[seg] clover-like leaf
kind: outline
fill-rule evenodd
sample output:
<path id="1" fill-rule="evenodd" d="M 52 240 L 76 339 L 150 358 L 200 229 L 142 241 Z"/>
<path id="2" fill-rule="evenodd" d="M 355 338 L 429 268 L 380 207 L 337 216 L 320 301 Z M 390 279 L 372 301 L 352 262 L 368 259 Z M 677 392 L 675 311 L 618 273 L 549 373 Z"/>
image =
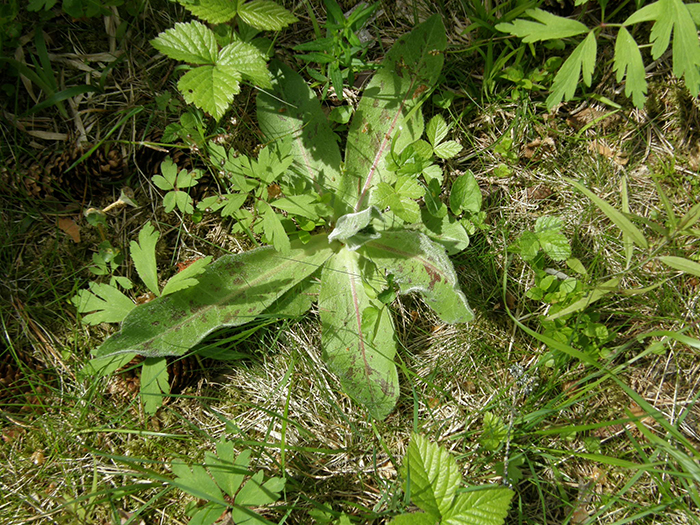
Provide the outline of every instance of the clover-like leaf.
<path id="1" fill-rule="evenodd" d="M 171 58 L 193 64 L 213 64 L 216 60 L 218 53 L 218 47 L 214 33 L 205 25 L 197 21 L 192 21 L 187 23 L 178 23 L 173 27 L 158 35 L 151 43 L 156 49 Z"/>

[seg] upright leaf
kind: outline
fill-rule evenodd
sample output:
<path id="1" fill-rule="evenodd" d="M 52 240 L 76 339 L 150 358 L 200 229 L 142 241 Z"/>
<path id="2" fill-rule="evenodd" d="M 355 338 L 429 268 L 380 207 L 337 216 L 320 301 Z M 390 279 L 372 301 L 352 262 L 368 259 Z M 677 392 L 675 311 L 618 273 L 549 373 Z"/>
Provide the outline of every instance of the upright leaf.
<path id="1" fill-rule="evenodd" d="M 415 291 L 421 294 L 426 302 L 440 317 L 445 323 L 463 323 L 471 321 L 474 315 L 468 304 L 465 296 L 459 289 L 454 269 L 442 246 L 434 242 L 422 233 L 411 231 L 384 231 L 379 239 L 369 241 L 357 251 L 374 263 L 379 270 L 388 272 L 394 275 L 394 281 L 399 284 L 401 293 L 409 293 Z"/>
<path id="2" fill-rule="evenodd" d="M 339 187 L 341 166 L 341 157 L 336 135 L 334 134 L 318 100 L 302 77 L 279 61 L 273 61 L 270 66 L 273 87 L 271 93 L 262 92 L 258 94 L 257 101 L 258 119 L 262 130 L 268 140 L 273 141 L 292 136 L 292 154 L 294 158 L 294 169 L 313 185 L 315 192 L 322 196 L 328 194 L 335 196 Z M 349 211 L 349 204 L 339 201 L 334 204 L 337 217 Z"/>
<path id="3" fill-rule="evenodd" d="M 333 252 L 328 245 L 326 235 L 313 236 L 305 246 L 296 240 L 292 245 L 288 256 L 281 256 L 270 246 L 235 255 L 224 256 L 209 266 L 199 277 L 199 285 L 154 300 L 136 308 L 125 318 L 120 332 L 108 338 L 94 353 L 95 358 L 131 352 L 152 357 L 184 354 L 208 334 L 220 327 L 241 325 L 252 320 L 263 312 L 290 288 L 318 269 Z"/>
<path id="4" fill-rule="evenodd" d="M 554 79 L 550 94 L 546 101 L 546 105 L 550 109 L 560 103 L 562 99 L 571 100 L 574 96 L 579 80 L 582 74 L 584 83 L 588 86 L 591 86 L 592 76 L 595 67 L 597 48 L 595 35 L 592 30 L 588 35 L 575 49 L 563 64 Z"/>
<path id="5" fill-rule="evenodd" d="M 324 355 L 332 371 L 338 375 L 345 392 L 361 404 L 365 406 L 374 418 L 383 419 L 391 412 L 399 396 L 398 376 L 394 360 L 396 349 L 393 323 L 387 309 L 373 303 L 366 294 L 357 253 L 344 247 L 325 264 L 322 273 L 318 307 L 322 323 L 322 342 Z M 363 310 L 373 306 L 380 311 L 377 329 L 373 335 L 373 341 L 362 329 Z"/>
<path id="6" fill-rule="evenodd" d="M 647 83 L 645 79 L 645 70 L 640 50 L 636 42 L 625 27 L 621 27 L 618 33 L 615 46 L 614 63 L 614 69 L 616 72 L 616 79 L 618 83 L 625 79 L 625 95 L 628 97 L 632 96 L 634 105 L 639 108 L 643 108 L 645 103 L 647 90 Z"/>
<path id="7" fill-rule="evenodd" d="M 407 145 L 419 139 L 423 129 L 423 120 L 418 109 L 421 99 L 420 95 L 436 83 L 442 67 L 446 38 L 443 24 L 439 15 L 435 15 L 398 40 L 387 54 L 380 69 L 365 89 L 349 130 L 345 157 L 346 167 L 341 188 L 342 199 L 351 204 L 355 212 L 368 206 L 370 190 L 381 182 L 393 183 L 393 173 L 386 169 L 386 157 L 392 147 L 399 153 Z"/>
<path id="8" fill-rule="evenodd" d="M 155 250 L 156 244 L 160 234 L 155 231 L 151 223 L 147 222 L 142 228 L 139 233 L 139 242 L 131 241 L 130 246 L 130 250 L 134 265 L 141 279 L 150 291 L 156 295 L 160 295 L 158 280 Z"/>
<path id="9" fill-rule="evenodd" d="M 168 379 L 167 360 L 163 357 L 159 358 L 147 358 L 143 363 L 140 381 L 140 393 L 145 413 L 154 414 L 162 404 L 164 396 L 170 393 L 170 387 Z"/>

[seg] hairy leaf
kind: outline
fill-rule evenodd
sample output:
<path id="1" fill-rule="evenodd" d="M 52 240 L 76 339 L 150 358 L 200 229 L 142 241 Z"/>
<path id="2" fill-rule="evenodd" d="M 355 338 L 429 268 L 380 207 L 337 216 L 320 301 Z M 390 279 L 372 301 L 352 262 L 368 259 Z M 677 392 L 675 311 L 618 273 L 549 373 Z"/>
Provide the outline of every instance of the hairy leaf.
<path id="1" fill-rule="evenodd" d="M 510 23 L 500 23 L 494 27 L 499 31 L 505 32 L 520 37 L 526 43 L 565 38 L 582 34 L 588 31 L 588 27 L 580 22 L 557 16 L 540 9 L 528 9 L 525 14 L 536 20 L 536 22 L 523 19 L 517 19 Z"/>
<path id="2" fill-rule="evenodd" d="M 365 406 L 373 417 L 381 420 L 388 415 L 394 407 L 399 394 L 397 370 L 393 360 L 396 350 L 393 323 L 386 308 L 373 304 L 365 292 L 357 253 L 344 247 L 324 265 L 321 277 L 321 286 L 318 306 L 322 323 L 322 342 L 324 355 L 332 371 L 339 376 L 344 391 L 359 403 Z M 373 306 L 380 311 L 377 330 L 372 341 L 362 329 L 362 315 L 365 309 Z"/>
<path id="3" fill-rule="evenodd" d="M 384 231 L 379 239 L 370 241 L 358 249 L 358 253 L 368 258 L 381 270 L 393 274 L 395 282 L 399 284 L 401 293 L 410 293 L 415 291 L 421 294 L 426 302 L 440 317 L 445 323 L 463 323 L 471 321 L 474 315 L 467 302 L 466 298 L 459 288 L 453 266 L 446 254 L 444 248 L 421 233 L 410 231 Z"/>
<path id="4" fill-rule="evenodd" d="M 455 460 L 448 452 L 420 435 L 414 434 L 411 439 L 404 461 L 403 469 L 406 480 L 405 487 L 406 492 L 417 506 L 435 518 L 439 518 L 447 513 L 451 507 L 457 490 L 462 482 L 462 478 Z"/>
<path id="5" fill-rule="evenodd" d="M 215 329 L 225 326 L 239 326 L 254 319 L 293 286 L 315 271 L 332 253 L 325 235 L 316 235 L 305 246 L 295 240 L 288 256 L 281 256 L 270 246 L 235 255 L 224 256 L 210 265 L 199 277 L 199 285 L 155 300 L 135 308 L 125 319 L 120 332 L 108 338 L 93 354 L 97 357 L 101 357 L 131 352 L 154 357 L 172 355 L 182 355 Z"/>
<path id="6" fill-rule="evenodd" d="M 575 49 L 563 64 L 555 77 L 552 85 L 551 92 L 546 101 L 547 108 L 551 109 L 562 101 L 562 99 L 571 100 L 574 96 L 579 80 L 582 74 L 584 83 L 588 86 L 591 86 L 592 76 L 595 67 L 597 48 L 595 35 L 592 30 L 588 35 Z"/>
<path id="7" fill-rule="evenodd" d="M 142 228 L 139 233 L 139 242 L 131 241 L 130 246 L 131 256 L 135 267 L 141 279 L 150 291 L 156 295 L 160 295 L 160 290 L 158 282 L 158 278 L 155 251 L 156 244 L 160 234 L 154 230 L 149 220 Z"/>
<path id="8" fill-rule="evenodd" d="M 268 0 L 253 0 L 239 4 L 238 14 L 243 21 L 256 29 L 263 30 L 271 30 L 278 31 L 289 25 L 298 21 L 289 11 L 275 2 Z"/>
<path id="9" fill-rule="evenodd" d="M 625 83 L 625 95 L 632 98 L 634 105 L 639 108 L 643 108 L 645 103 L 647 90 L 647 83 L 645 79 L 645 70 L 640 50 L 636 42 L 627 30 L 622 26 L 618 32 L 615 46 L 614 63 L 614 69 L 616 72 L 616 80 L 619 82 L 626 78 Z"/>
<path id="10" fill-rule="evenodd" d="M 259 93 L 257 99 L 257 113 L 261 128 L 267 139 L 272 141 L 288 137 L 292 137 L 292 154 L 294 158 L 294 169 L 313 184 L 315 192 L 322 196 L 329 194 L 335 198 L 340 179 L 341 156 L 336 136 L 333 132 L 316 96 L 310 89 L 302 77 L 279 61 L 273 61 L 270 66 L 273 78 L 273 86 L 272 93 Z M 336 199 L 333 204 L 337 216 L 347 213 L 351 207 L 340 199 Z"/>
<path id="11" fill-rule="evenodd" d="M 173 27 L 158 35 L 151 43 L 156 49 L 171 58 L 193 64 L 212 64 L 217 60 L 218 48 L 214 33 L 205 25 L 197 21 L 186 23 L 178 23 Z"/>
<path id="12" fill-rule="evenodd" d="M 443 52 L 447 43 L 441 17 L 435 15 L 398 40 L 387 54 L 380 68 L 365 89 L 349 130 L 345 159 L 346 165 L 341 192 L 345 201 L 350 203 L 356 212 L 368 206 L 370 190 L 381 182 L 392 183 L 394 174 L 386 169 L 386 158 L 391 149 L 399 153 L 409 144 L 419 139 L 423 131 L 423 121 L 419 109 L 421 99 L 420 94 L 436 83 L 443 64 Z"/>

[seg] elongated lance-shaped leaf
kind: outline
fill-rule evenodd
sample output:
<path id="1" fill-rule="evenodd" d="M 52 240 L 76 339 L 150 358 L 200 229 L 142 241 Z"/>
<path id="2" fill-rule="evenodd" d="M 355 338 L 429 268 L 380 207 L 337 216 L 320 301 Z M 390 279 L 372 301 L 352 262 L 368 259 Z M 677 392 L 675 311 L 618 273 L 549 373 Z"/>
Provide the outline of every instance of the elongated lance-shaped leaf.
<path id="1" fill-rule="evenodd" d="M 443 64 L 443 51 L 446 45 L 445 30 L 439 15 L 434 15 L 396 42 L 386 56 L 379 71 L 375 75 L 365 90 L 349 129 L 345 160 L 346 166 L 341 191 L 346 202 L 351 202 L 355 212 L 367 206 L 371 189 L 381 182 L 392 183 L 394 174 L 386 169 L 386 158 L 392 148 L 398 153 L 407 145 L 419 138 L 423 130 L 423 119 L 418 109 L 424 92 L 429 91 L 436 83 Z"/>
<path id="2" fill-rule="evenodd" d="M 204 338 L 208 334 L 220 327 L 241 325 L 252 320 L 259 315 L 289 289 L 315 271 L 331 256 L 333 250 L 328 244 L 326 235 L 314 236 L 305 246 L 295 240 L 288 255 L 282 256 L 270 246 L 234 255 L 225 256 L 210 265 L 198 278 L 198 285 L 152 301 L 136 308 L 125 318 L 120 332 L 108 338 L 94 353 L 96 357 L 101 357 L 131 352 L 150 357 L 181 355 Z"/>
<path id="3" fill-rule="evenodd" d="M 372 261 L 379 269 L 394 274 L 394 282 L 399 284 L 401 293 L 419 292 L 424 298 L 426 303 L 447 323 L 462 323 L 470 321 L 475 317 L 463 293 L 459 290 L 456 273 L 442 246 L 421 233 L 413 231 L 384 231 L 378 240 L 369 241 L 358 249 L 358 253 Z"/>
<path id="4" fill-rule="evenodd" d="M 333 132 L 318 100 L 302 77 L 281 62 L 276 60 L 271 62 L 270 69 L 273 79 L 272 93 L 261 92 L 257 98 L 257 114 L 262 131 L 269 140 L 276 140 L 292 136 L 292 154 L 295 160 L 294 169 L 310 182 L 321 196 L 326 193 L 335 194 L 339 187 L 340 177 L 341 155 L 336 136 Z M 337 216 L 350 209 L 348 203 L 336 202 L 334 206 Z"/>
<path id="5" fill-rule="evenodd" d="M 393 323 L 386 307 L 375 306 L 366 294 L 362 279 L 358 254 L 344 247 L 327 262 L 322 271 L 319 310 L 323 329 L 322 341 L 324 356 L 332 371 L 338 375 L 345 392 L 368 409 L 371 415 L 379 420 L 385 418 L 395 405 L 399 394 L 398 379 L 394 358 L 396 347 Z M 374 326 L 363 331 L 363 312 L 372 306 L 380 310 Z"/>

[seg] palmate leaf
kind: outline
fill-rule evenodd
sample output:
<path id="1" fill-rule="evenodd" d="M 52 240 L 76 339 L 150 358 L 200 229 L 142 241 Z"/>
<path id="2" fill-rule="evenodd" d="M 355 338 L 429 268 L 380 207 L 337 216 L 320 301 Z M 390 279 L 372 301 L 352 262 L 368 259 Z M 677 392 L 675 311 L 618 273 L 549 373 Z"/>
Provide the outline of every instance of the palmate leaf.
<path id="1" fill-rule="evenodd" d="M 234 18 L 237 12 L 237 0 L 180 0 L 180 4 L 196 16 L 212 24 L 219 24 L 227 22 Z"/>
<path id="2" fill-rule="evenodd" d="M 617 82 L 621 82 L 625 78 L 625 95 L 632 98 L 634 105 L 639 108 L 643 108 L 645 103 L 647 90 L 647 83 L 645 79 L 645 70 L 640 50 L 636 42 L 625 27 L 621 27 L 618 33 L 615 46 L 614 67 Z"/>
<path id="3" fill-rule="evenodd" d="M 597 46 L 595 36 L 592 30 L 588 35 L 575 49 L 563 64 L 555 77 L 552 85 L 551 92 L 546 101 L 546 105 L 549 110 L 558 104 L 564 99 L 569 100 L 573 98 L 581 75 L 585 84 L 590 87 L 595 66 L 597 51 Z"/>
<path id="4" fill-rule="evenodd" d="M 284 258 L 270 246 L 235 255 L 224 256 L 213 263 L 199 276 L 199 285 L 154 300 L 137 307 L 125 318 L 120 332 L 108 338 L 94 353 L 95 358 L 128 353 L 135 353 L 149 357 L 158 357 L 172 355 L 182 355 L 215 329 L 226 326 L 238 326 L 253 320 L 293 286 L 303 280 L 323 264 L 333 253 L 328 244 L 327 235 L 316 235 L 305 246 L 297 241 L 293 242 L 289 255 Z"/>
<path id="5" fill-rule="evenodd" d="M 96 325 L 104 322 L 108 323 L 121 322 L 136 306 L 133 301 L 116 288 L 108 284 L 91 282 L 89 285 L 89 290 L 80 290 L 72 300 L 79 313 L 89 313 L 83 317 L 83 322 L 93 325 Z"/>
<path id="6" fill-rule="evenodd" d="M 374 304 L 366 294 L 357 253 L 343 246 L 325 265 L 322 272 L 318 307 L 322 324 L 322 343 L 324 356 L 332 371 L 338 375 L 344 391 L 359 403 L 366 407 L 373 417 L 383 420 L 394 407 L 399 395 L 398 376 L 394 360 L 396 349 L 393 323 L 386 308 Z M 364 310 L 374 306 L 379 312 L 376 329 L 371 334 L 363 333 L 362 320 Z"/>
<path id="7" fill-rule="evenodd" d="M 203 24 L 197 21 L 186 23 L 178 23 L 173 27 L 158 35 L 151 43 L 156 49 L 171 58 L 193 64 L 212 64 L 216 61 L 218 54 L 218 47 L 214 33 Z"/>
<path id="8" fill-rule="evenodd" d="M 409 34 L 401 37 L 386 55 L 381 67 L 365 89 L 349 129 L 345 159 L 345 170 L 340 191 L 344 200 L 350 204 L 355 212 L 368 206 L 370 191 L 381 182 L 392 184 L 394 180 L 394 173 L 387 169 L 387 156 L 393 148 L 399 153 L 408 145 L 419 139 L 423 131 L 423 119 L 419 109 L 422 99 L 420 95 L 436 83 L 444 61 L 443 52 L 446 46 L 445 30 L 439 15 L 434 15 L 418 26 Z"/>
<path id="9" fill-rule="evenodd" d="M 238 14 L 242 20 L 252 27 L 261 30 L 269 30 L 278 31 L 289 25 L 298 21 L 289 11 L 275 2 L 268 0 L 251 0 L 251 1 L 240 4 Z"/>
<path id="10" fill-rule="evenodd" d="M 540 9 L 528 9 L 525 14 L 536 20 L 536 22 L 523 19 L 517 19 L 510 23 L 500 23 L 494 27 L 499 31 L 505 32 L 522 38 L 524 43 L 529 43 L 570 37 L 585 33 L 589 30 L 587 26 L 577 21 L 557 16 Z"/>

